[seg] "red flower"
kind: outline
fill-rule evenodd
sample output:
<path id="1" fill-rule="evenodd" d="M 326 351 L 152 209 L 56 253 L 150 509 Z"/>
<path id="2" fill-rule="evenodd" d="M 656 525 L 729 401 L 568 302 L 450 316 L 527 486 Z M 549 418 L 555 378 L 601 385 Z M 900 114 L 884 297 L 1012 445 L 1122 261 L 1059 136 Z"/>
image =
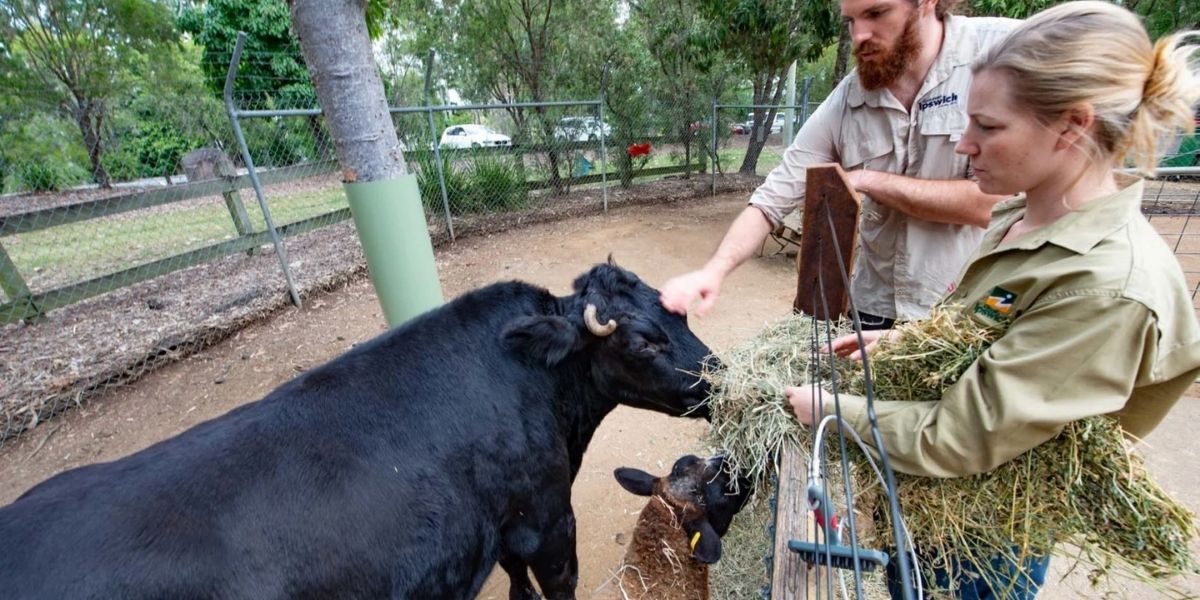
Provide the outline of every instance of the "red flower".
<path id="1" fill-rule="evenodd" d="M 631 144 L 627 149 L 628 155 L 632 158 L 649 155 L 651 151 L 651 143 L 647 142 Z"/>

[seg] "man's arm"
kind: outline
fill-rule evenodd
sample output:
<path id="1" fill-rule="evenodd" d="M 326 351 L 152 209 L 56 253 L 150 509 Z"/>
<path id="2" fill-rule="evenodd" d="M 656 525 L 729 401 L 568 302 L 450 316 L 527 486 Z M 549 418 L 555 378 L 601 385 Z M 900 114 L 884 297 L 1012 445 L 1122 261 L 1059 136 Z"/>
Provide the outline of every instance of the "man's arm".
<path id="1" fill-rule="evenodd" d="M 667 310 L 680 314 L 686 314 L 689 306 L 697 296 L 701 300 L 695 312 L 701 317 L 716 303 L 721 283 L 730 273 L 756 253 L 773 226 L 765 214 L 757 207 L 749 205 L 736 217 L 713 255 L 702 268 L 669 280 L 662 287 L 660 300 Z"/>
<path id="2" fill-rule="evenodd" d="M 1006 196 L 984 194 L 975 182 L 970 180 L 925 180 L 878 171 L 864 170 L 854 170 L 847 174 L 850 182 L 856 189 L 871 196 L 876 201 L 916 218 L 932 222 L 973 225 L 986 228 L 990 221 L 992 207 Z"/>
<path id="3" fill-rule="evenodd" d="M 841 85 L 828 97 L 801 128 L 792 144 L 785 151 L 781 164 L 771 171 L 762 185 L 757 188 L 750 200 L 750 205 L 743 210 L 731 225 L 714 254 L 702 268 L 670 279 L 661 288 L 660 300 L 668 311 L 685 315 L 694 299 L 701 299 L 695 313 L 701 317 L 715 304 L 721 284 L 726 276 L 756 253 L 769 233 L 804 198 L 806 166 L 816 163 L 836 162 L 834 142 L 843 117 L 845 85 Z"/>

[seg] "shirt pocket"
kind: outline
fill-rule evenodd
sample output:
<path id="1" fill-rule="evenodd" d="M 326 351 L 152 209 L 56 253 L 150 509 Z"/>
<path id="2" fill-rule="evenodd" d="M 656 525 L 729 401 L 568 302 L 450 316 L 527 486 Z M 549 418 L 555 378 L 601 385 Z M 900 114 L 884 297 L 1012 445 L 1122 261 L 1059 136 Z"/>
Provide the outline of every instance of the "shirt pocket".
<path id="1" fill-rule="evenodd" d="M 959 178 L 968 176 L 968 156 L 955 152 L 955 147 L 960 140 L 968 124 L 968 117 L 962 112 L 952 109 L 945 109 L 923 115 L 919 128 L 920 135 L 926 138 L 922 145 L 926 161 L 941 161 L 941 165 L 929 165 L 935 171 L 941 171 L 948 165 L 952 168 L 944 173 L 930 171 L 924 175 L 933 178 Z"/>
<path id="2" fill-rule="evenodd" d="M 943 110 L 936 110 L 931 113 L 923 114 L 919 132 L 924 136 L 948 136 L 948 141 L 957 143 L 960 139 L 967 126 L 968 119 L 965 114 L 957 110 L 947 109 Z"/>
<path id="3" fill-rule="evenodd" d="M 859 169 L 888 170 L 890 158 L 893 153 L 893 146 L 890 136 L 873 135 L 864 133 L 864 137 L 860 137 L 844 147 L 842 155 L 842 167 L 847 171 Z"/>

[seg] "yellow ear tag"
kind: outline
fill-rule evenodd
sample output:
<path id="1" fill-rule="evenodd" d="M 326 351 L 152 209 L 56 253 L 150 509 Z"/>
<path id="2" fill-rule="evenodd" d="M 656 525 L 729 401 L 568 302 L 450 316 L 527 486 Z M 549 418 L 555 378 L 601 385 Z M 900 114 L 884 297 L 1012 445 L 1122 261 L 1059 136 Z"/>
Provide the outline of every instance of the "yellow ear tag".
<path id="1" fill-rule="evenodd" d="M 694 552 L 697 544 L 700 538 L 701 534 L 698 530 L 693 535 L 690 541 L 690 549 Z"/>

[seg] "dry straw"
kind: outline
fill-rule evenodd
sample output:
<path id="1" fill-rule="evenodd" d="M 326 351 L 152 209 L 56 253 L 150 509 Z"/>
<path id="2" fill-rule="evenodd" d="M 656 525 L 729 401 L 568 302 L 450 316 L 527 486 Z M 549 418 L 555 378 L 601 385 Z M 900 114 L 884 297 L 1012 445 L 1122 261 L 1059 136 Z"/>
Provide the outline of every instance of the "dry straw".
<path id="1" fill-rule="evenodd" d="M 1114 418 L 1095 417 L 1071 423 L 1055 438 L 988 473 L 964 478 L 936 479 L 897 474 L 898 496 L 911 536 L 926 559 L 922 567 L 927 573 L 953 559 L 970 560 L 989 581 L 1006 582 L 1011 578 L 994 570 L 986 556 L 1017 560 L 1050 552 L 1071 556 L 1091 568 L 1092 584 L 1103 588 L 1115 576 L 1146 581 L 1167 595 L 1185 596 L 1169 578 L 1200 573 L 1188 544 L 1198 535 L 1193 515 L 1154 482 Z M 769 496 L 777 451 L 784 444 L 797 442 L 806 453 L 812 446 L 811 429 L 799 427 L 783 399 L 783 386 L 803 384 L 817 376 L 826 386 L 831 380 L 827 354 L 814 366 L 812 349 L 829 338 L 822 323 L 816 324 L 806 317 L 795 317 L 769 327 L 722 358 L 722 367 L 705 375 L 714 385 L 709 445 L 726 452 L 732 464 L 758 477 L 760 497 Z M 872 354 L 871 361 L 876 398 L 890 400 L 937 400 L 1001 333 L 954 316 L 960 312 L 942 308 L 925 320 L 900 325 Z M 885 511 L 863 506 L 879 496 L 867 493 L 878 486 L 861 453 L 851 452 L 851 476 L 858 503 L 856 514 L 880 514 L 882 522 L 860 530 L 867 545 L 886 548 L 891 536 Z M 839 386 L 849 393 L 862 393 L 862 371 L 855 362 L 836 360 Z M 827 440 L 827 454 L 836 454 L 837 443 Z M 832 326 L 833 337 L 844 332 L 844 326 Z"/>

